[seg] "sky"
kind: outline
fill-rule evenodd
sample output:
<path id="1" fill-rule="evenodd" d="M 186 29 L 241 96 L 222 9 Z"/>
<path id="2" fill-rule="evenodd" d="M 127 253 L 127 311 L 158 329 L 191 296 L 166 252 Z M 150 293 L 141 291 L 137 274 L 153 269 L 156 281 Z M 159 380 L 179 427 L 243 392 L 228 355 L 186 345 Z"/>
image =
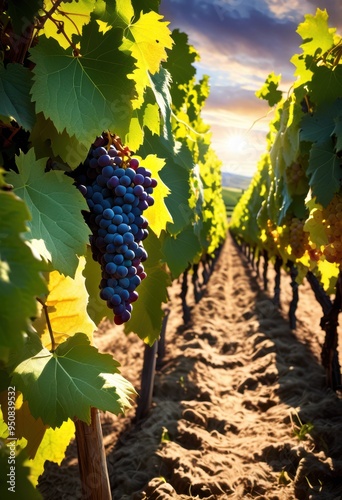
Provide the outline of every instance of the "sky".
<path id="1" fill-rule="evenodd" d="M 259 157 L 265 150 L 268 125 L 273 115 L 267 103 L 257 98 L 254 93 L 261 88 L 270 73 L 281 74 L 281 90 L 287 92 L 294 80 L 294 67 L 290 62 L 291 55 L 302 52 L 299 46 L 303 41 L 296 32 L 298 24 L 304 21 L 305 14 L 315 14 L 317 8 L 326 9 L 329 16 L 329 27 L 338 27 L 338 33 L 342 35 L 342 0 L 161 0 L 160 12 L 170 24 L 169 29 L 178 29 L 188 34 L 190 44 L 194 46 L 200 55 L 200 61 L 196 63 L 197 79 L 204 74 L 209 75 L 210 94 L 202 113 L 202 117 L 210 126 L 212 133 L 212 145 L 222 162 L 222 171 L 249 176 L 254 174 Z"/>

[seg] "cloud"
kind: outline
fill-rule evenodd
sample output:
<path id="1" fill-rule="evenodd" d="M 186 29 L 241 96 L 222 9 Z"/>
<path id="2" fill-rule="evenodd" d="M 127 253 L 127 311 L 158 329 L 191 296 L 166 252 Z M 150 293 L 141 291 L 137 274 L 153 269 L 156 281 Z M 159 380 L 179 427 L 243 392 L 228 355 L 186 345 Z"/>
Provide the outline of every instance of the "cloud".
<path id="1" fill-rule="evenodd" d="M 269 110 L 268 104 L 265 101 L 258 99 L 253 91 L 222 86 L 215 89 L 215 93 L 211 93 L 206 103 L 205 110 L 211 111 L 212 113 L 226 111 L 233 113 L 244 115 L 244 120 L 250 119 L 252 124 L 255 116 L 261 118 L 267 114 Z"/>
<path id="2" fill-rule="evenodd" d="M 287 80 L 293 77 L 293 66 L 289 61 L 292 55 L 300 51 L 299 46 L 301 39 L 296 32 L 298 24 L 303 21 L 306 13 L 314 14 L 317 7 L 327 8 L 332 26 L 338 19 L 342 24 L 342 2 L 334 0 L 218 0 L 211 1 L 205 0 L 162 0 L 160 10 L 171 23 L 170 28 L 176 27 L 188 33 L 190 42 L 199 51 L 201 58 L 200 68 L 207 68 L 211 71 L 218 63 L 221 71 L 228 71 L 232 65 L 239 66 L 240 71 L 244 65 L 252 71 L 264 69 L 265 78 L 270 71 L 284 74 Z"/>
<path id="3" fill-rule="evenodd" d="M 342 27 L 342 1 L 336 0 L 161 0 L 160 11 L 170 23 L 170 29 L 177 28 L 187 33 L 191 44 L 198 50 L 201 59 L 196 64 L 198 79 L 204 74 L 209 74 L 211 91 L 203 112 L 203 117 L 210 126 L 213 134 L 212 143 L 223 163 L 223 169 L 236 171 L 239 167 L 250 173 L 255 169 L 258 157 L 264 150 L 265 138 L 270 117 L 267 103 L 256 98 L 255 91 L 260 89 L 269 73 L 282 74 L 281 89 L 287 92 L 294 79 L 294 66 L 289 62 L 293 54 L 302 52 L 299 46 L 302 41 L 296 30 L 299 23 L 303 22 L 305 14 L 315 14 L 317 7 L 328 10 L 330 26 Z M 227 155 L 227 141 L 233 134 L 247 134 L 249 147 L 246 157 L 239 157 L 236 162 L 234 154 Z M 336 24 L 339 20 L 340 26 Z"/>
<path id="4" fill-rule="evenodd" d="M 188 33 L 192 43 L 201 45 L 201 50 L 207 44 L 224 54 L 230 54 L 239 51 L 255 57 L 274 57 L 274 52 L 286 52 L 294 46 L 293 33 L 297 25 L 296 21 L 292 19 L 278 19 L 269 9 L 265 2 L 258 0 L 258 2 L 247 0 L 230 0 L 226 2 L 219 0 L 212 2 L 204 0 L 164 0 L 161 4 L 161 11 L 171 22 L 171 27 L 178 27 Z M 291 47 L 287 47 L 290 41 Z"/>

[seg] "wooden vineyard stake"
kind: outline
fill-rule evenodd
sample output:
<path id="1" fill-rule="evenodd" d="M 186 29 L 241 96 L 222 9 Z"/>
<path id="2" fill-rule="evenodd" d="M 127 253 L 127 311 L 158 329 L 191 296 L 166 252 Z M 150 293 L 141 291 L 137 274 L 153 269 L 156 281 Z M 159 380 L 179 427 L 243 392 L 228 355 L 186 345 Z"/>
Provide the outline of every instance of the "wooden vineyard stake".
<path id="1" fill-rule="evenodd" d="M 159 341 L 158 339 L 157 353 L 156 364 L 156 368 L 157 370 L 161 369 L 163 362 L 165 354 L 166 347 L 165 345 L 166 329 L 168 318 L 170 313 L 170 309 L 166 309 L 165 312 L 162 323 L 161 331 Z"/>
<path id="2" fill-rule="evenodd" d="M 84 422 L 77 419 L 75 422 L 77 447 L 78 451 L 78 458 L 81 482 L 82 486 L 82 500 L 111 500 L 112 498 L 107 467 L 106 457 L 103 442 L 103 438 L 100 420 L 99 411 L 95 408 L 91 408 L 91 424 L 88 425 Z"/>
<path id="3" fill-rule="evenodd" d="M 157 350 L 158 346 L 158 341 L 155 341 L 153 346 L 145 345 L 143 365 L 141 380 L 141 388 L 140 395 L 138 399 L 136 414 L 136 420 L 138 421 L 145 417 L 148 413 L 150 409 L 152 401 L 156 363 Z"/>

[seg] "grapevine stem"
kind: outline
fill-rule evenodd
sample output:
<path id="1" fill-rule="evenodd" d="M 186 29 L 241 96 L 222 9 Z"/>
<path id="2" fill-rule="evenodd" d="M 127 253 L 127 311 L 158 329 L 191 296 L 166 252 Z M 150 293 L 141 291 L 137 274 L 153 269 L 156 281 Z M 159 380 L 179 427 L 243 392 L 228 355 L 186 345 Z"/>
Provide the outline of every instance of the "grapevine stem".
<path id="1" fill-rule="evenodd" d="M 23 64 L 24 61 L 27 53 L 30 47 L 32 42 L 34 29 L 34 25 L 32 23 L 29 28 L 28 32 L 26 32 L 23 36 L 23 42 L 20 46 L 20 48 L 18 52 L 17 61 L 18 63 Z"/>
<path id="2" fill-rule="evenodd" d="M 50 336 L 51 344 L 51 352 L 54 352 L 56 348 L 56 343 L 54 337 L 52 328 L 51 323 L 49 317 L 48 310 L 46 305 L 41 299 L 37 297 L 37 300 L 42 306 L 45 314 L 48 331 Z"/>
<path id="3" fill-rule="evenodd" d="M 42 16 L 39 20 L 40 23 L 42 23 L 40 27 L 41 29 L 48 18 L 51 19 L 51 17 L 61 4 L 62 4 L 63 0 L 56 0 L 49 12 L 43 11 L 45 12 L 45 16 Z"/>
<path id="4" fill-rule="evenodd" d="M 44 24 L 47 18 L 51 20 L 56 26 L 58 30 L 66 39 L 69 44 L 73 50 L 74 55 L 76 58 L 79 54 L 79 51 L 76 46 L 70 39 L 66 33 L 64 29 L 64 23 L 63 21 L 59 21 L 53 18 L 52 14 L 57 10 L 59 6 L 62 2 L 62 0 L 57 0 L 53 7 L 48 12 L 44 10 L 45 14 L 45 15 L 41 20 Z"/>
<path id="5" fill-rule="evenodd" d="M 21 129 L 21 127 L 19 128 L 14 128 L 13 126 L 11 136 L 6 139 L 4 144 L 5 146 L 6 147 L 12 143 L 12 140 L 15 136 Z M 11 127 L 7 127 L 5 128 L 9 128 Z"/>

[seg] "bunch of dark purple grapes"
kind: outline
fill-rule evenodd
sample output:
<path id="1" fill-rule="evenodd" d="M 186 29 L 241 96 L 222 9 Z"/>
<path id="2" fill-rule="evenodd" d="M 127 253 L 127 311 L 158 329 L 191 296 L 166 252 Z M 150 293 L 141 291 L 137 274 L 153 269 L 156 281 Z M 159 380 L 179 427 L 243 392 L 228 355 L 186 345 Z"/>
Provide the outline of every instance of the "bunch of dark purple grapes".
<path id="1" fill-rule="evenodd" d="M 77 186 L 86 199 L 90 211 L 84 214 L 85 219 L 92 232 L 90 242 L 94 260 L 100 263 L 102 271 L 102 278 L 100 284 L 100 296 L 114 312 L 114 322 L 121 325 L 131 318 L 132 304 L 139 298 L 136 289 L 146 276 L 143 263 L 147 258 L 147 253 L 143 246 L 143 241 L 148 235 L 148 221 L 142 214 L 148 207 L 153 205 L 154 201 L 152 193 L 158 182 L 151 177 L 151 172 L 139 164 L 139 160 L 131 157 L 131 152 L 127 147 L 123 147 L 119 137 L 108 134 L 104 134 L 94 142 L 86 160 L 82 166 L 77 169 L 75 177 Z"/>

